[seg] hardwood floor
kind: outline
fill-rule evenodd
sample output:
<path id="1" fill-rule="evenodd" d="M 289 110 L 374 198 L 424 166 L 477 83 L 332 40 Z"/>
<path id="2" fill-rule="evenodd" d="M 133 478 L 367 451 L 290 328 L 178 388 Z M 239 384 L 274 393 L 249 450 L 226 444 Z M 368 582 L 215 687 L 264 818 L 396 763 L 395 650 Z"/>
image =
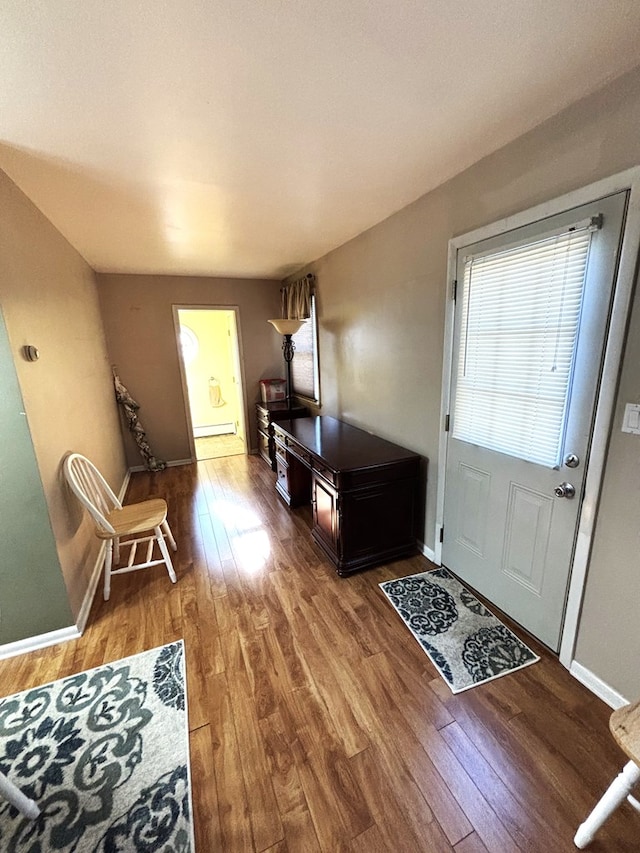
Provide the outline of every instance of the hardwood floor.
<path id="1" fill-rule="evenodd" d="M 259 457 L 234 456 L 132 477 L 129 500 L 159 495 L 169 502 L 169 519 L 179 547 L 174 561 L 179 582 L 172 586 L 163 567 L 113 578 L 111 601 L 96 598 L 86 632 L 79 640 L 1 662 L 3 696 L 181 638 L 185 639 L 195 831 L 198 853 L 264 851 L 298 853 L 453 851 L 460 853 L 573 850 L 574 831 L 625 761 L 608 732 L 609 709 L 567 673 L 552 655 L 518 631 L 542 657 L 542 662 L 454 697 L 380 591 L 378 582 L 428 569 L 429 562 L 420 556 L 341 579 L 309 537 L 309 510 L 288 511 L 275 495 L 273 474 Z M 626 803 L 607 823 L 590 851 L 639 851 L 640 819 Z"/>

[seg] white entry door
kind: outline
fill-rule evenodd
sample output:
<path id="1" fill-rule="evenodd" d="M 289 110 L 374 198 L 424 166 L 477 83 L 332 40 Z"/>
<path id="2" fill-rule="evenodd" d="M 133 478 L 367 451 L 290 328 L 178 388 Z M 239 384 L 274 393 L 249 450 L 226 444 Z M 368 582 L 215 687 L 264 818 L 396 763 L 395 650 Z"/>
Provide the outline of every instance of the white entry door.
<path id="1" fill-rule="evenodd" d="M 554 650 L 558 650 L 585 475 L 627 197 L 620 193 L 458 250 L 451 394 L 445 485 L 442 563 Z"/>

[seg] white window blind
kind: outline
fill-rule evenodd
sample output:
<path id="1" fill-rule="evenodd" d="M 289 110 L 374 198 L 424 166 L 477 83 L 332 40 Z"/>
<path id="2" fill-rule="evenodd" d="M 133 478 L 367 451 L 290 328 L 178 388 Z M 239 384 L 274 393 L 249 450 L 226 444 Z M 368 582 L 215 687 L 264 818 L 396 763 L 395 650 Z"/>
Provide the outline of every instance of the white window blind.
<path id="1" fill-rule="evenodd" d="M 292 373 L 292 384 L 294 393 L 313 401 L 319 401 L 318 363 L 317 342 L 317 323 L 315 294 L 311 294 L 311 316 L 302 326 L 300 330 L 292 337 L 295 345 L 295 354 L 291 363 Z"/>
<path id="2" fill-rule="evenodd" d="M 591 235 L 591 229 L 586 227 L 517 247 L 467 259 L 465 265 L 459 352 L 453 412 L 452 434 L 455 438 L 550 467 L 556 466 L 560 459 Z"/>

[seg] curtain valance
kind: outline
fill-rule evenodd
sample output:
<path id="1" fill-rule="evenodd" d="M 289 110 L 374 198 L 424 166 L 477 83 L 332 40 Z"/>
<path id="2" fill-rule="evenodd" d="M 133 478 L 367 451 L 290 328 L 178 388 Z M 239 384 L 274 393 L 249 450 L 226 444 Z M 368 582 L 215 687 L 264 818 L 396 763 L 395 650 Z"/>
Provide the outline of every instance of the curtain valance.
<path id="1" fill-rule="evenodd" d="M 282 310 L 282 317 L 289 319 L 308 319 L 311 315 L 311 294 L 313 293 L 315 285 L 315 276 L 310 273 L 302 278 L 289 283 L 281 288 Z"/>

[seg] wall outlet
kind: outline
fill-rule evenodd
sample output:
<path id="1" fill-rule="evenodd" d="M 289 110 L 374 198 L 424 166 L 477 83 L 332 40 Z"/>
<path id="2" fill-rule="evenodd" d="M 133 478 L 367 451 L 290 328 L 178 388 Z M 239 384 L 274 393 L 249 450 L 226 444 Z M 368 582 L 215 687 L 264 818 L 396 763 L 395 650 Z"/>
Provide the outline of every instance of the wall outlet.
<path id="1" fill-rule="evenodd" d="M 627 403 L 625 407 L 622 428 L 622 432 L 630 433 L 640 435 L 640 404 Z"/>

